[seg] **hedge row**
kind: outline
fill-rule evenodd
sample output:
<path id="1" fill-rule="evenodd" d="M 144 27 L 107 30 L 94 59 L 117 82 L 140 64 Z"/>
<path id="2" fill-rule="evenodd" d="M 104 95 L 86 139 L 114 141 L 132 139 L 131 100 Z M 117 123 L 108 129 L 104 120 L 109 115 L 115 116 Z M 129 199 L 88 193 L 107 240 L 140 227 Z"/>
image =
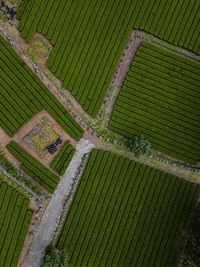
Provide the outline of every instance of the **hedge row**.
<path id="1" fill-rule="evenodd" d="M 16 189 L 9 185 L 3 180 L 0 175 L 0 237 L 1 235 L 0 244 L 0 249 L 1 253 L 0 262 L 0 266 L 5 267 L 9 266 L 13 266 L 13 267 L 17 266 L 20 254 L 28 229 L 32 216 L 32 211 L 28 210 L 29 201 L 23 194 L 19 193 Z"/>
<path id="2" fill-rule="evenodd" d="M 89 161 L 71 204 L 64 227 L 58 241 L 57 246 L 59 249 L 66 248 L 69 254 L 69 262 L 70 266 L 141 266 L 172 266 L 176 260 L 175 255 L 177 243 L 181 237 L 183 231 L 190 217 L 191 211 L 200 193 L 199 186 L 185 181 L 172 175 L 129 160 L 109 152 L 94 150 L 91 155 Z"/>
<path id="3" fill-rule="evenodd" d="M 61 149 L 58 154 L 51 163 L 50 166 L 52 169 L 60 175 L 62 176 L 65 172 L 73 156 L 75 151 L 73 147 L 66 141 Z"/>
<path id="4" fill-rule="evenodd" d="M 35 159 L 16 143 L 12 142 L 7 145 L 8 149 L 15 158 L 21 162 L 21 168 L 29 175 L 40 184 L 48 191 L 51 193 L 54 191 L 59 181 L 59 177 L 54 174 Z"/>

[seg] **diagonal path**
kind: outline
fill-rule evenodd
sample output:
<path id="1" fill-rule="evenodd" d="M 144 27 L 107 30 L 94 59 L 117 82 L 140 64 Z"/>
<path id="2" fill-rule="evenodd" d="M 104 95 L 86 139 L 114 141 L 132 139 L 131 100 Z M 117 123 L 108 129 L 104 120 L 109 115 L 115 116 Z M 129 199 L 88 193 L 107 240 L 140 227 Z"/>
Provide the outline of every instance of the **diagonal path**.
<path id="1" fill-rule="evenodd" d="M 29 252 L 25 261 L 21 266 L 24 267 L 39 267 L 42 259 L 44 255 L 46 247 L 50 244 L 54 236 L 56 230 L 63 210 L 63 206 L 67 197 L 70 193 L 71 188 L 80 166 L 83 158 L 85 154 L 91 152 L 95 145 L 88 140 L 81 139 L 77 146 L 74 156 L 71 161 L 69 166 L 60 181 L 56 190 L 55 191 L 42 219 L 30 248 Z"/>

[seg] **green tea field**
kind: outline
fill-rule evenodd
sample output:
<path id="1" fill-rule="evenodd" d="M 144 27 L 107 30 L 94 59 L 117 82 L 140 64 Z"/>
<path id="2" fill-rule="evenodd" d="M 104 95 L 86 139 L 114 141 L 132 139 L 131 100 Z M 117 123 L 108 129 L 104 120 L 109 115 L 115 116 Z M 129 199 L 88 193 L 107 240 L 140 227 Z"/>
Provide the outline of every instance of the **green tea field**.
<path id="1" fill-rule="evenodd" d="M 29 200 L 21 193 L 16 189 L 9 185 L 5 182 L 2 175 L 0 175 L 0 238 L 0 267 L 8 267 L 10 266 L 15 267 L 17 266 L 21 250 L 23 246 L 24 242 L 32 216 L 32 211 L 28 210 Z"/>
<path id="2" fill-rule="evenodd" d="M 49 40 L 54 47 L 48 62 L 48 66 L 55 75 L 62 81 L 64 86 L 71 92 L 82 105 L 87 112 L 95 116 L 98 112 L 103 98 L 114 73 L 117 65 L 132 29 L 138 29 L 143 30 L 171 43 L 200 54 L 199 37 L 199 26 L 200 2 L 193 0 L 166 0 L 162 1 L 158 0 L 128 0 L 124 1 L 116 0 L 105 0 L 101 1 L 93 0 L 24 0 L 18 15 L 20 21 L 19 28 L 20 33 L 27 41 L 31 41 L 31 39 L 36 32 L 42 33 Z"/>
<path id="3" fill-rule="evenodd" d="M 109 126 L 110 129 L 124 136 L 131 138 L 135 135 L 139 135 L 143 134 L 152 144 L 153 148 L 190 163 L 195 164 L 200 161 L 200 67 L 199 63 L 177 55 L 165 49 L 144 41 L 140 47 L 135 57 L 122 89 L 117 99 Z"/>
<path id="4" fill-rule="evenodd" d="M 195 207 L 199 209 L 200 193 L 200 11 L 200 0 L 0 0 L 0 267 L 58 267 L 197 267 L 199 258 L 198 238 L 194 239 L 191 230 L 191 224 Z M 188 253 L 186 248 L 190 241 L 191 245 Z M 195 233 L 199 234 L 195 223 Z"/>
<path id="5" fill-rule="evenodd" d="M 21 162 L 21 166 L 22 170 L 33 178 L 49 192 L 52 193 L 55 189 L 59 181 L 59 177 L 54 174 L 46 168 L 40 163 L 30 155 L 22 148 L 16 143 L 12 142 L 7 145 L 7 148 L 14 157 Z"/>
<path id="6" fill-rule="evenodd" d="M 1 108 L 0 122 L 1 126 L 10 137 L 17 132 L 21 127 L 28 122 L 33 115 L 42 110 L 47 110 L 58 123 L 62 126 L 65 131 L 71 135 L 74 139 L 79 140 L 82 135 L 82 129 L 74 120 L 61 104 L 49 91 L 38 78 L 29 68 L 4 39 L 4 38 L 0 36 L 0 110 Z"/>
<path id="7" fill-rule="evenodd" d="M 195 184 L 187 182 L 177 177 L 121 157 L 109 152 L 94 150 L 91 155 L 87 166 L 74 197 L 64 227 L 57 244 L 58 248 L 66 248 L 69 255 L 69 263 L 71 267 L 93 267 L 137 266 L 150 267 L 173 266 L 176 261 L 178 240 L 180 239 L 182 232 L 188 221 L 190 213 L 199 194 L 199 187 Z"/>
<path id="8" fill-rule="evenodd" d="M 51 163 L 50 166 L 52 169 L 60 175 L 62 176 L 66 170 L 73 156 L 75 151 L 73 147 L 67 142 L 65 142 L 65 143 L 58 154 Z"/>

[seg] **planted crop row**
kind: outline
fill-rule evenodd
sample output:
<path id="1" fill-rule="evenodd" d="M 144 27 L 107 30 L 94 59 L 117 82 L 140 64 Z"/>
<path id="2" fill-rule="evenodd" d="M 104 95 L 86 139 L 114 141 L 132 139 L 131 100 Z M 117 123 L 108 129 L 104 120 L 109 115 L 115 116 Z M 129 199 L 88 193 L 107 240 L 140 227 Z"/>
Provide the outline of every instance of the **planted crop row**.
<path id="1" fill-rule="evenodd" d="M 62 176 L 65 172 L 73 156 L 75 151 L 73 147 L 67 142 L 66 141 L 56 157 L 54 159 L 51 163 L 50 166 L 52 169 L 60 175 Z"/>
<path id="2" fill-rule="evenodd" d="M 48 111 L 54 118 L 73 138 L 77 140 L 81 137 L 83 130 L 74 120 L 62 105 L 49 91 L 39 79 L 26 65 L 12 49 L 2 37 L 0 37 L 1 60 L 0 61 L 1 66 L 0 77 L 0 89 L 1 98 L 0 104 L 2 112 L 0 119 L 3 121 L 4 130 L 10 135 L 12 135 L 36 113 L 44 109 Z"/>
<path id="3" fill-rule="evenodd" d="M 4 267 L 11 266 L 15 267 L 18 263 L 19 258 L 28 229 L 32 216 L 32 211 L 28 210 L 28 206 L 29 202 L 25 196 L 10 185 L 9 185 L 4 181 L 2 176 L 0 176 L 0 237 L 1 235 L 0 244 L 0 266 Z"/>
<path id="4" fill-rule="evenodd" d="M 98 112 L 100 105 L 114 73 L 120 57 L 132 29 L 141 29 L 167 41 L 174 44 L 190 50 L 199 54 L 198 36 L 200 5 L 198 1 L 192 0 L 174 1 L 168 0 L 164 3 L 159 0 L 152 1 L 144 0 L 128 0 L 124 1 L 114 0 L 110 1 L 72 0 L 51 1 L 31 0 L 27 3 L 22 5 L 20 12 L 20 18 L 19 29 L 23 37 L 29 42 L 35 32 L 40 32 L 46 36 L 54 46 L 53 50 L 48 61 L 48 65 L 52 72 L 62 81 L 64 86 L 73 94 L 82 105 L 87 112 L 95 116 Z"/>
<path id="5" fill-rule="evenodd" d="M 188 220 L 193 206 L 199 195 L 199 186 L 192 184 L 174 176 L 129 160 L 109 152 L 94 150 L 91 155 L 89 161 L 71 204 L 63 230 L 59 238 L 57 245 L 59 249 L 64 248 L 68 250 L 70 266 L 147 266 L 170 266 L 170 264 L 175 262 L 174 254 L 177 243 Z M 146 264 L 142 264 L 145 260 Z"/>
<path id="6" fill-rule="evenodd" d="M 59 181 L 59 178 L 40 163 L 31 156 L 15 142 L 10 142 L 7 146 L 8 149 L 15 158 L 21 162 L 21 168 L 29 175 L 40 184 L 48 191 L 51 193 L 54 191 Z"/>
<path id="7" fill-rule="evenodd" d="M 117 100 L 112 115 L 109 128 L 114 131 L 131 139 L 135 135 L 144 135 L 152 144 L 154 148 L 192 164 L 196 164 L 199 160 L 200 156 L 200 144 L 199 140 L 200 132 L 200 121 L 199 123 L 200 109 L 199 101 L 200 93 L 200 67 L 197 61 L 188 59 L 177 55 L 165 49 L 147 42 L 143 42 L 136 54 L 133 62 Z"/>

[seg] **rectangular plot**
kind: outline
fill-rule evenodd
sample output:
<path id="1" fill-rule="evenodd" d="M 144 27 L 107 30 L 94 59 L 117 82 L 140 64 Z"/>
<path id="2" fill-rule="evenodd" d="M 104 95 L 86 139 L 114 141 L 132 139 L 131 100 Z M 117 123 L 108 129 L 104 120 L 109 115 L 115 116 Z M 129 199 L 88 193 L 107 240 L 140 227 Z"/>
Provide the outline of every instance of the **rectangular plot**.
<path id="1" fill-rule="evenodd" d="M 66 248 L 69 253 L 69 260 L 70 266 L 135 266 L 135 262 L 156 261 L 157 249 L 161 248 L 159 254 L 163 256 L 162 266 L 168 266 L 174 253 L 178 239 L 181 237 L 181 233 L 186 224 L 182 220 L 191 211 L 194 201 L 198 197 L 199 187 L 174 176 L 123 158 L 108 152 L 94 150 L 82 178 L 84 188 L 78 187 L 63 230 L 60 237 L 64 242 L 58 244 L 58 248 Z M 85 180 L 101 181 L 95 185 L 95 190 L 91 187 L 85 186 Z M 160 244 L 154 242 L 159 234 L 162 236 Z M 175 236 L 171 231 L 172 224 L 177 232 Z M 106 155 L 110 160 L 102 160 L 102 155 Z M 86 192 L 86 197 L 84 203 L 80 200 Z M 171 249 L 165 253 L 165 249 L 169 244 Z M 175 211 L 179 211 L 178 218 Z M 143 254 L 142 246 L 146 250 Z M 151 240 L 152 246 L 148 245 Z M 117 168 L 114 167 L 118 161 Z M 77 209 L 79 210 L 77 219 Z M 72 222 L 76 220 L 76 225 Z M 78 202 L 81 204 L 80 208 Z M 186 203 L 193 203 L 192 205 Z"/>
<path id="2" fill-rule="evenodd" d="M 121 134 L 129 138 L 137 133 L 149 136 L 152 143 L 156 145 L 156 149 L 163 151 L 168 154 L 176 157 L 192 164 L 196 164 L 199 160 L 200 154 L 200 147 L 197 145 L 200 134 L 199 121 L 200 111 L 199 107 L 200 87 L 199 78 L 200 74 L 199 63 L 195 61 L 177 55 L 167 50 L 147 42 L 143 42 L 134 60 L 123 87 L 116 102 L 110 123 L 111 128 Z M 183 74 L 178 75 L 179 69 L 184 68 Z"/>

